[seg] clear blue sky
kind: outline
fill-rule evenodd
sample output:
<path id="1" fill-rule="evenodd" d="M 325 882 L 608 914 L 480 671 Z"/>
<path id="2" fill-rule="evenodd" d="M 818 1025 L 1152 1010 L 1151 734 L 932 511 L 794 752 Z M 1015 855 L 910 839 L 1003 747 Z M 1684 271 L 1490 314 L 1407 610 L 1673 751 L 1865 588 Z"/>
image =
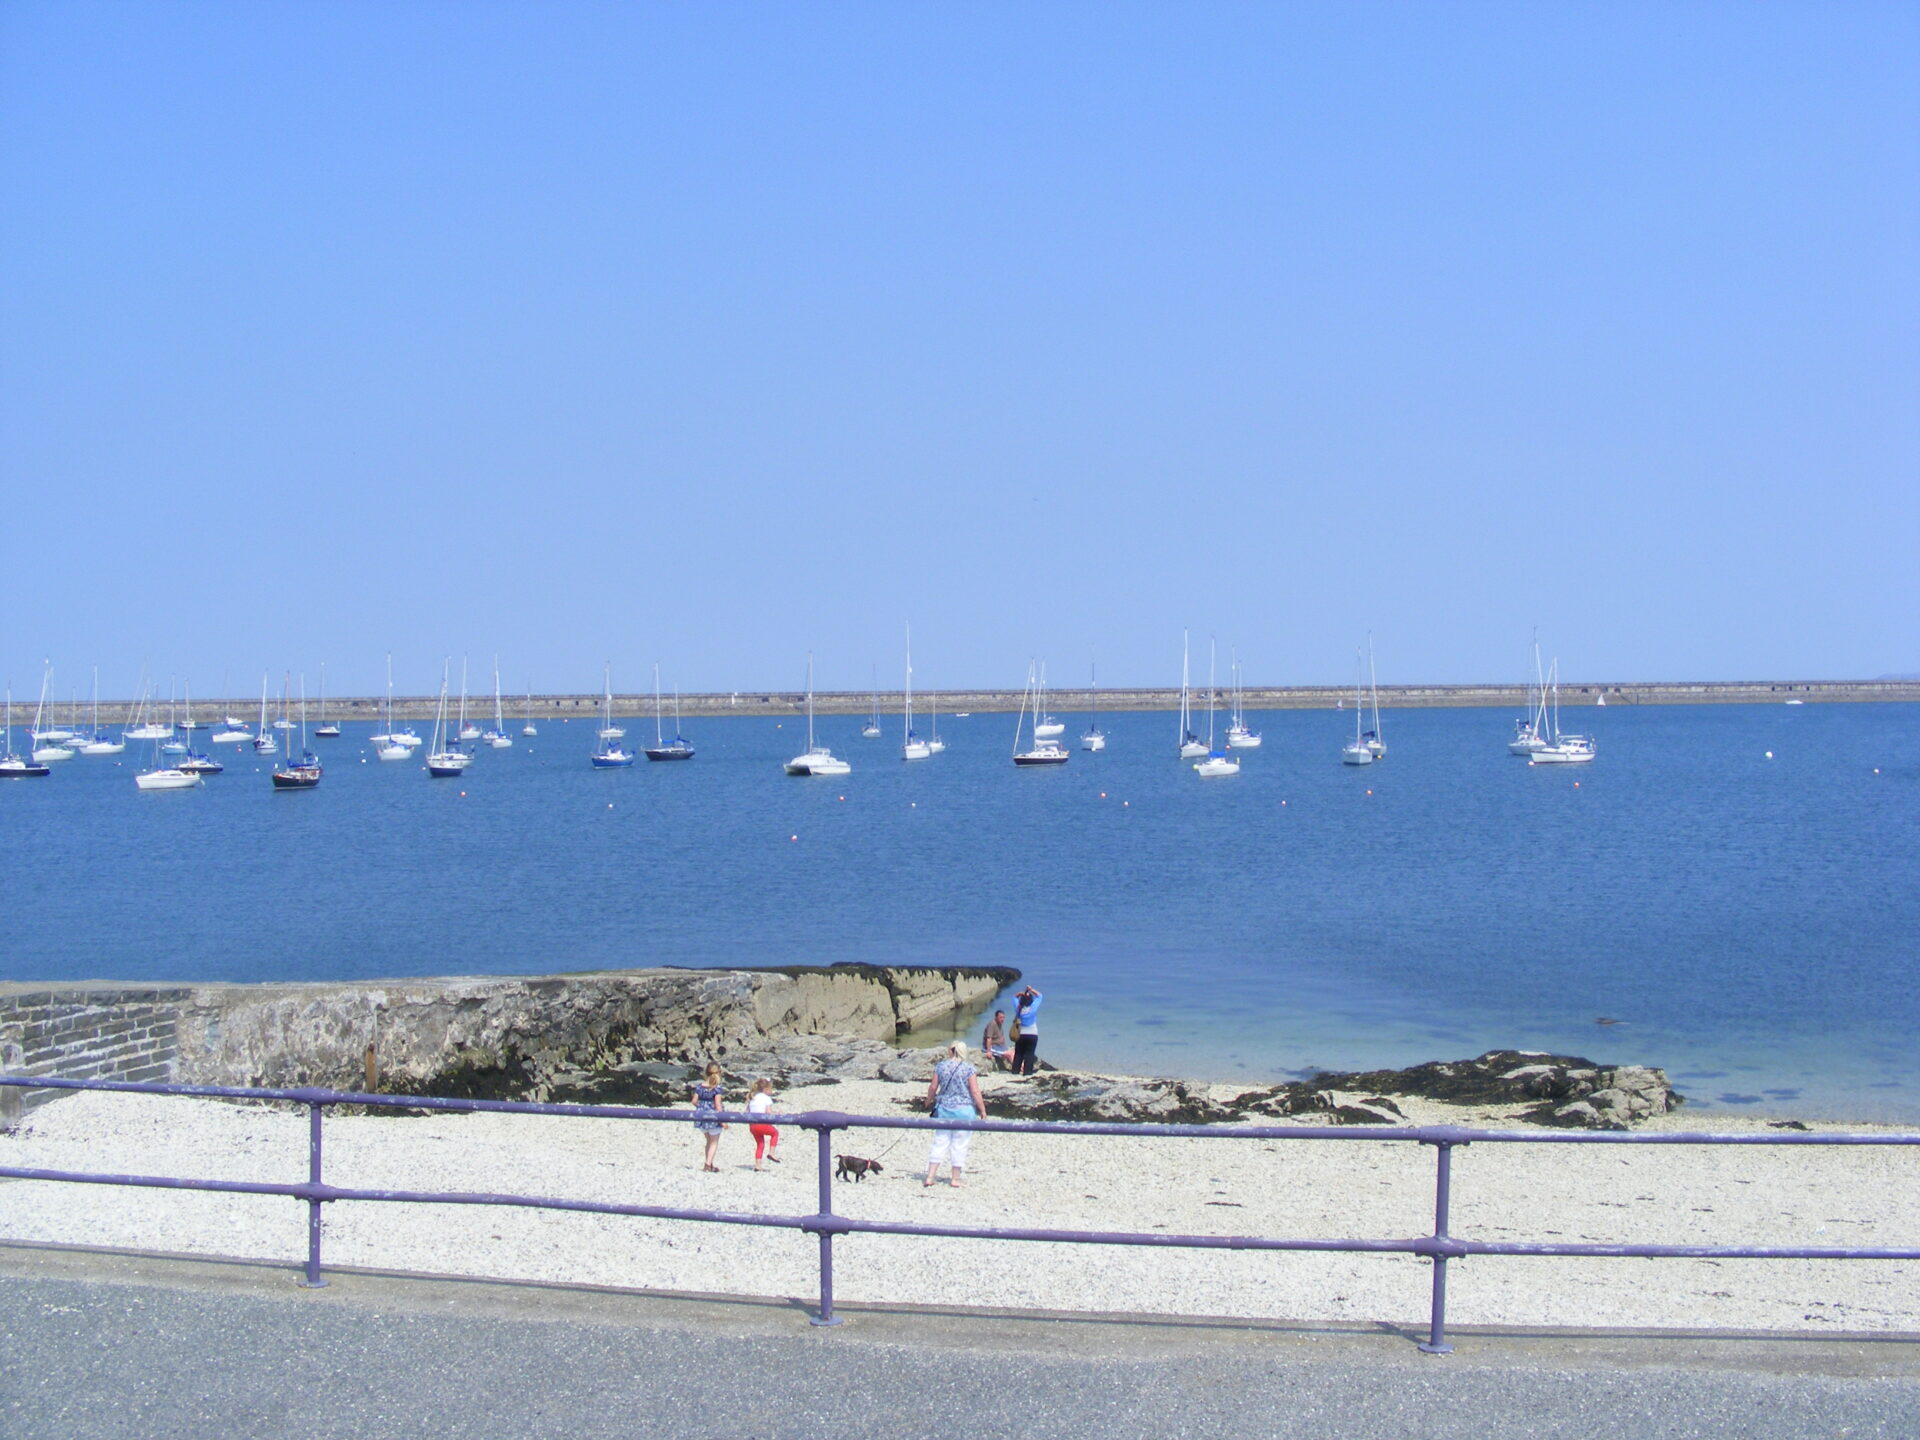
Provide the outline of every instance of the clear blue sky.
<path id="1" fill-rule="evenodd" d="M 1920 12 L 1913 4 L 1242 4 L 12 3 L 0 9 L 0 669 L 30 695 L 47 656 L 70 686 L 129 692 L 143 663 L 204 693 L 327 662 L 333 690 L 375 690 L 391 649 L 405 690 L 428 689 L 443 655 L 501 656 L 510 689 L 644 685 L 653 660 L 686 689 L 797 687 L 811 647 L 822 689 L 898 682 L 901 626 L 912 620 L 920 685 L 1019 684 L 1029 655 L 1116 683 L 1174 684 L 1181 627 L 1237 645 L 1255 682 L 1342 682 L 1372 629 L 1383 681 L 1518 679 L 1533 627 L 1574 679 L 1844 677 L 1920 669 Z"/>

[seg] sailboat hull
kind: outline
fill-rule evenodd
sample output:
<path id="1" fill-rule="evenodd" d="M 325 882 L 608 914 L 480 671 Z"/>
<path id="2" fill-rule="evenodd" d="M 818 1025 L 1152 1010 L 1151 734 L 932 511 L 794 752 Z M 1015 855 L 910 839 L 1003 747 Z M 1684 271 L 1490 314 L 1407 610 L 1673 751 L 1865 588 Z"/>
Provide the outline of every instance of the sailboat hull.
<path id="1" fill-rule="evenodd" d="M 1585 764 L 1594 760 L 1596 751 L 1590 743 L 1577 744 L 1564 741 L 1557 745 L 1549 745 L 1529 756 L 1529 763 L 1534 765 Z"/>
<path id="2" fill-rule="evenodd" d="M 1015 755 L 1012 760 L 1016 766 L 1025 767 L 1053 766 L 1067 763 L 1070 758 L 1070 752 L 1057 746 L 1047 746 Z"/>
<path id="3" fill-rule="evenodd" d="M 158 790 L 176 790 L 193 788 L 203 784 L 199 775 L 174 769 L 161 769 L 136 775 L 136 786 L 143 791 Z"/>
<path id="4" fill-rule="evenodd" d="M 668 745 L 668 746 L 649 748 L 643 751 L 650 762 L 680 761 L 693 759 L 695 752 L 694 747 L 687 745 Z"/>

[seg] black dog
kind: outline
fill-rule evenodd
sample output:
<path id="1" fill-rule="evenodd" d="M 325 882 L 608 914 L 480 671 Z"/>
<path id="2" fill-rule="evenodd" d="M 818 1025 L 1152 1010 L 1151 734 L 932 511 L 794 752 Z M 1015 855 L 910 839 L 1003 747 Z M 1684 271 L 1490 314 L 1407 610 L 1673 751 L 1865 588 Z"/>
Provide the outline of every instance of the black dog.
<path id="1" fill-rule="evenodd" d="M 883 1168 L 879 1161 L 860 1158 L 848 1155 L 841 1154 L 836 1156 L 838 1163 L 835 1173 L 837 1179 L 863 1181 L 869 1172 L 880 1173 Z"/>

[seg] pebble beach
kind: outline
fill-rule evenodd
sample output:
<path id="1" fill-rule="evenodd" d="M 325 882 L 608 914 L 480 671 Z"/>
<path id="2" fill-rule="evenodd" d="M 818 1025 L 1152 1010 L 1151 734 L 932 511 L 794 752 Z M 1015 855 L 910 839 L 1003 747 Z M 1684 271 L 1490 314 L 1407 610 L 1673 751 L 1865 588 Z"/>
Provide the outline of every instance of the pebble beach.
<path id="1" fill-rule="evenodd" d="M 1327 1142 L 978 1134 L 962 1188 L 924 1187 L 925 1132 L 854 1131 L 837 1136 L 836 1149 L 883 1161 L 883 1171 L 861 1183 L 835 1183 L 835 1210 L 861 1218 L 965 1225 L 1303 1237 L 1404 1237 L 1431 1232 L 1434 1153 L 1415 1144 L 1361 1138 Z M 1452 1232 L 1466 1239 L 1620 1243 L 1912 1246 L 1920 1243 L 1920 1147 L 1479 1145 L 1455 1152 Z M 836 1298 L 851 1302 L 1417 1325 L 1426 1317 L 1430 1269 L 1415 1257 L 1075 1246 L 855 1234 L 836 1245 Z M 471 1115 L 328 1117 L 325 1178 L 336 1186 L 506 1192 L 797 1216 L 815 1208 L 816 1139 L 787 1128 L 781 1162 L 756 1173 L 743 1120 L 722 1135 L 718 1174 L 702 1174 L 699 1138 L 689 1125 L 479 1113 Z M 818 1243 L 800 1232 L 505 1208 L 342 1202 L 326 1207 L 326 1260 L 330 1265 L 696 1293 L 811 1298 Z M 1846 1332 L 1920 1332 L 1915 1262 L 1475 1257 L 1451 1267 L 1449 1322 L 1468 1325 Z M 291 1183 L 306 1178 L 305 1114 L 253 1105 L 88 1092 L 43 1105 L 0 1141 L 0 1165 Z M 0 1180 L 0 1239 L 298 1263 L 305 1255 L 306 1207 L 293 1199 Z M 876 1080 L 794 1089 L 778 1096 L 779 1107 L 896 1116 L 925 1086 Z M 1402 1100 L 1410 1123 L 1501 1127 L 1513 1112 Z M 1684 1109 L 1642 1125 L 1643 1132 L 1769 1133 L 1765 1119 L 1692 1116 Z M 984 1077 L 990 1108 L 1005 1076 Z"/>

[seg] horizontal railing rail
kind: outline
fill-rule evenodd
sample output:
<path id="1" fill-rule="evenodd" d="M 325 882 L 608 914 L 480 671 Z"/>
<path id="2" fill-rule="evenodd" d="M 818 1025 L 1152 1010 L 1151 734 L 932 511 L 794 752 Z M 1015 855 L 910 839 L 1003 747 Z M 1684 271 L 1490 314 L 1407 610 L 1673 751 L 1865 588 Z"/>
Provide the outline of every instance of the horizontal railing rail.
<path id="1" fill-rule="evenodd" d="M 835 1111 L 780 1112 L 769 1122 L 815 1132 L 818 1140 L 818 1210 L 796 1214 L 728 1211 L 495 1192 L 377 1189 L 330 1185 L 323 1178 L 323 1113 L 340 1106 L 452 1113 L 500 1113 L 680 1123 L 711 1117 L 711 1112 L 611 1105 L 586 1105 L 363 1093 L 313 1088 L 235 1087 L 0 1075 L 0 1086 L 30 1090 L 116 1091 L 177 1097 L 274 1102 L 305 1106 L 309 1121 L 309 1173 L 306 1182 L 257 1182 L 0 1166 L 0 1178 L 288 1197 L 308 1204 L 308 1252 L 302 1284 L 322 1287 L 322 1205 L 341 1201 L 511 1207 L 792 1230 L 818 1237 L 820 1302 L 811 1323 L 834 1326 L 832 1241 L 839 1235 L 876 1234 L 937 1238 L 1252 1251 L 1408 1254 L 1432 1260 L 1429 1333 L 1420 1350 L 1448 1354 L 1445 1324 L 1448 1261 L 1473 1256 L 1854 1260 L 1920 1260 L 1920 1247 L 1672 1245 L 1466 1240 L 1449 1233 L 1452 1151 L 1468 1144 L 1585 1145 L 1920 1146 L 1920 1134 L 1778 1131 L 1773 1133 L 1522 1131 L 1443 1126 L 1188 1125 L 1121 1122 L 1072 1122 L 857 1115 Z M 837 1215 L 832 1208 L 832 1135 L 853 1129 L 978 1131 L 992 1133 L 1146 1137 L 1216 1140 L 1403 1142 L 1435 1148 L 1435 1224 L 1431 1234 L 1403 1237 L 1304 1238 L 946 1225 L 873 1220 Z M 746 1112 L 724 1112 L 745 1121 Z"/>

